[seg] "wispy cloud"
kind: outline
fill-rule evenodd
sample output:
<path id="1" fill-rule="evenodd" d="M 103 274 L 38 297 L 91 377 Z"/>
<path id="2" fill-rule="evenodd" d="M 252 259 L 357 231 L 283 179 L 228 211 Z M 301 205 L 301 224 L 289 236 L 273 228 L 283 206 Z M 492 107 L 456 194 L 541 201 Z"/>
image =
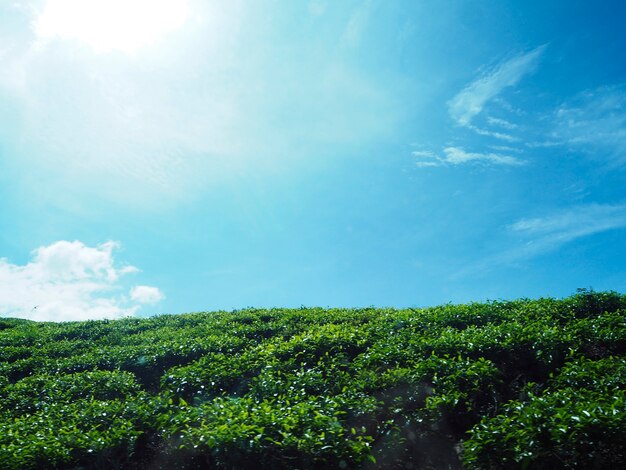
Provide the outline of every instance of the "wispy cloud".
<path id="1" fill-rule="evenodd" d="M 556 250 L 568 243 L 580 238 L 607 231 L 626 227 L 626 204 L 589 204 L 570 207 L 543 217 L 533 218 L 523 218 L 506 227 L 510 233 L 521 237 L 522 244 L 501 254 L 497 258 L 500 264 L 515 262 Z"/>
<path id="2" fill-rule="evenodd" d="M 626 204 L 586 204 L 566 208 L 541 217 L 529 218 L 522 218 L 504 228 L 507 234 L 515 239 L 509 241 L 513 246 L 498 253 L 493 253 L 477 263 L 466 266 L 454 274 L 451 278 L 460 278 L 487 272 L 497 267 L 508 265 L 516 265 L 547 253 L 559 250 L 563 246 L 578 239 L 607 231 L 626 228 Z"/>
<path id="3" fill-rule="evenodd" d="M 491 125 L 497 126 L 504 129 L 511 130 L 518 128 L 518 125 L 501 118 L 497 118 L 489 116 L 488 118 L 487 116 L 487 122 Z"/>
<path id="4" fill-rule="evenodd" d="M 426 150 L 420 150 L 418 151 L 413 151 L 412 155 L 416 158 L 415 165 L 420 168 L 435 167 L 445 164 L 440 156 L 434 152 Z"/>
<path id="5" fill-rule="evenodd" d="M 350 48 L 358 47 L 360 45 L 362 37 L 369 21 L 373 9 L 374 1 L 372 0 L 365 0 L 358 5 L 351 14 L 341 40 L 342 46 Z"/>
<path id="6" fill-rule="evenodd" d="M 493 153 L 481 153 L 467 152 L 460 148 L 454 147 L 448 147 L 444 149 L 446 163 L 459 164 L 471 162 L 484 162 L 501 165 L 513 165 L 515 166 L 524 164 L 523 161 L 515 157 Z"/>
<path id="7" fill-rule="evenodd" d="M 510 153 L 523 154 L 524 146 L 514 147 L 523 140 L 514 133 L 519 130 L 519 124 L 508 119 L 489 115 L 477 123 L 475 117 L 481 113 L 490 101 L 497 102 L 500 109 L 499 114 L 515 114 L 513 108 L 499 96 L 504 89 L 515 86 L 525 76 L 535 70 L 547 45 L 542 45 L 524 53 L 518 54 L 498 63 L 480 77 L 470 83 L 447 103 L 449 114 L 457 124 L 483 138 L 477 145 L 475 137 L 469 144 L 473 147 L 483 144 L 486 149 L 496 150 L 497 152 L 483 150 L 474 152 L 465 151 L 462 147 L 463 140 L 456 146 L 445 147 L 440 155 L 427 151 L 413 152 L 417 167 L 426 167 L 460 165 L 470 163 L 476 163 L 505 166 L 519 166 L 525 164 L 525 160 L 510 155 Z M 462 134 L 453 140 L 457 141 L 464 138 Z M 495 145 L 499 141 L 508 145 Z"/>
<path id="8" fill-rule="evenodd" d="M 463 126 L 468 126 L 474 117 L 482 111 L 486 103 L 497 96 L 506 88 L 514 86 L 526 75 L 535 70 L 540 58 L 547 46 L 542 45 L 526 53 L 520 54 L 499 63 L 490 71 L 468 85 L 448 103 L 449 114 L 457 123 Z"/>
<path id="9" fill-rule="evenodd" d="M 489 148 L 502 152 L 506 152 L 508 153 L 512 152 L 516 153 L 520 153 L 523 151 L 519 148 L 513 147 L 505 145 L 490 145 Z"/>
<path id="10" fill-rule="evenodd" d="M 557 108 L 552 115 L 554 129 L 544 142 L 538 142 L 539 145 L 559 144 L 582 148 L 591 151 L 594 155 L 604 159 L 608 157 L 611 162 L 622 165 L 626 162 L 626 84 L 616 86 L 599 88 L 595 90 L 584 92 Z"/>
<path id="11" fill-rule="evenodd" d="M 123 276 L 140 271 L 135 266 L 117 266 L 112 253 L 120 244 L 110 241 L 95 247 L 89 247 L 79 241 L 58 241 L 50 245 L 41 247 L 33 251 L 31 261 L 25 265 L 15 265 L 4 259 L 0 259 L 0 316 L 7 316 L 31 319 L 41 321 L 65 321 L 110 318 L 116 318 L 135 314 L 143 303 L 156 303 L 164 297 L 159 288 L 148 286 L 136 286 L 129 293 L 130 297 L 118 293 L 122 287 L 120 280 Z"/>
<path id="12" fill-rule="evenodd" d="M 626 226 L 626 204 L 615 205 L 601 204 L 590 204 L 572 207 L 545 217 L 521 219 L 508 227 L 510 231 L 530 238 L 529 245 L 534 245 L 533 249 L 540 252 L 546 249 L 551 249 L 584 236 Z"/>
<path id="13" fill-rule="evenodd" d="M 563 142 L 554 140 L 537 140 L 533 141 L 529 141 L 524 144 L 529 148 L 546 148 L 557 147 L 563 145 Z"/>
<path id="14" fill-rule="evenodd" d="M 485 136 L 493 137 L 497 139 L 502 140 L 509 142 L 515 142 L 520 140 L 519 138 L 512 135 L 496 131 L 481 128 L 471 125 L 466 126 L 475 132 L 480 135 Z"/>
<path id="15" fill-rule="evenodd" d="M 475 163 L 494 165 L 498 165 L 517 166 L 525 164 L 523 160 L 507 155 L 495 153 L 488 153 L 468 152 L 461 148 L 457 147 L 447 147 L 443 149 L 443 154 L 438 154 L 431 151 L 415 151 L 411 153 L 416 159 L 415 166 L 422 167 L 430 167 L 450 165 L 459 165 Z"/>

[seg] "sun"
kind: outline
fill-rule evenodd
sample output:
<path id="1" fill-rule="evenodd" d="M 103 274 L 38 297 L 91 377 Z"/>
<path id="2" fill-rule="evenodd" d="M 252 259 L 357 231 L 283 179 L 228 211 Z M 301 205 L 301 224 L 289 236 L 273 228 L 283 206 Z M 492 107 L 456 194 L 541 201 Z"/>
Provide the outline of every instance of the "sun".
<path id="1" fill-rule="evenodd" d="M 46 40 L 56 38 L 78 40 L 85 43 L 98 52 L 111 52 L 116 50 L 131 54 L 157 41 L 163 35 L 181 28 L 188 18 L 188 4 L 186 0 L 48 0 L 35 20 L 34 28 L 38 38 Z"/>

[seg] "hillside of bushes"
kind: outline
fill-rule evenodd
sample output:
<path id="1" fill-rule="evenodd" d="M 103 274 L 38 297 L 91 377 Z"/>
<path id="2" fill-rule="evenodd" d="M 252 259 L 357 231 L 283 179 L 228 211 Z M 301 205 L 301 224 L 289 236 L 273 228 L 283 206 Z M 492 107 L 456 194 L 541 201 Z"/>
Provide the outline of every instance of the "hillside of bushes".
<path id="1" fill-rule="evenodd" d="M 486 302 L 418 309 L 259 309 L 84 322 L 40 323 L 15 319 L 0 319 L 0 468 L 15 469 L 43 468 L 147 469 L 196 468 L 310 468 L 485 469 L 626 468 L 626 295 L 582 290 L 569 298 Z"/>

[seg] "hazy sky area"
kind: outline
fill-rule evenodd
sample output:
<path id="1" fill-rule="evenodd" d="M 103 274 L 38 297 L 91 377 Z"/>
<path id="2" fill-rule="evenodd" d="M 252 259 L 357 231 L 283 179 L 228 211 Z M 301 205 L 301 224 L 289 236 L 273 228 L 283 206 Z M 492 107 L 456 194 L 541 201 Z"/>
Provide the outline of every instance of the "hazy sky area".
<path id="1" fill-rule="evenodd" d="M 8 0 L 0 2 L 0 315 L 54 321 L 256 307 L 298 307 L 421 306 L 477 300 L 569 295 L 580 287 L 626 292 L 626 1 L 486 0 L 345 1 L 73 0 Z"/>

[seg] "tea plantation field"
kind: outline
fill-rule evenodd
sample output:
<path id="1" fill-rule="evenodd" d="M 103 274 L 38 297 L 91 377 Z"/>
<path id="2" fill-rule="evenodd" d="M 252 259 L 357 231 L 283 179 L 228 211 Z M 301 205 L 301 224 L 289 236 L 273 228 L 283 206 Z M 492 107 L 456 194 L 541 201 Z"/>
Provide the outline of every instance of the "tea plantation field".
<path id="1" fill-rule="evenodd" d="M 155 469 L 202 468 L 312 468 L 485 469 L 626 468 L 626 295 L 582 291 L 568 298 L 487 302 L 419 309 L 282 309 L 167 315 L 144 319 L 58 323 L 39 323 L 15 319 L 0 319 L 0 469 L 50 468 Z"/>

